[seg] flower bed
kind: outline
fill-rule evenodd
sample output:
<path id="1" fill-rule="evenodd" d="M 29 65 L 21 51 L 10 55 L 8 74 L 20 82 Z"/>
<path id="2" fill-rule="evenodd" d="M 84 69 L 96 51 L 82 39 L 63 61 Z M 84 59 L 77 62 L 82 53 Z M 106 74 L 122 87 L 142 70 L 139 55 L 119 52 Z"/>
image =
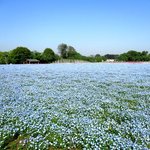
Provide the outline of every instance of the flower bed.
<path id="1" fill-rule="evenodd" d="M 39 65 L 8 65 L 0 66 L 0 120 L 0 148 L 20 148 L 43 150 L 46 149 L 103 149 L 150 149 L 150 93 L 150 64 L 126 64 L 122 63 L 114 64 L 92 64 L 61 64 Z"/>

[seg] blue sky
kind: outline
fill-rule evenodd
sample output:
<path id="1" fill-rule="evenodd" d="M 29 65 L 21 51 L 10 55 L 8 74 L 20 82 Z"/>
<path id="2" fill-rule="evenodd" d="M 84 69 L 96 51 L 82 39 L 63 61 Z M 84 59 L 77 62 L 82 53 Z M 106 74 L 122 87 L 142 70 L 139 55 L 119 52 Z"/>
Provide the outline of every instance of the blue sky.
<path id="1" fill-rule="evenodd" d="M 57 53 L 57 46 L 61 43 L 65 43 L 74 47 L 82 54 L 87 55 L 100 53 L 101 54 L 114 53 L 112 54 L 122 53 L 132 49 L 139 51 L 146 50 L 150 51 L 150 0 L 0 0 L 0 49 L 1 51 L 14 49 L 18 46 L 23 46 L 27 47 L 32 50 L 43 51 L 46 47 L 50 47 Z"/>

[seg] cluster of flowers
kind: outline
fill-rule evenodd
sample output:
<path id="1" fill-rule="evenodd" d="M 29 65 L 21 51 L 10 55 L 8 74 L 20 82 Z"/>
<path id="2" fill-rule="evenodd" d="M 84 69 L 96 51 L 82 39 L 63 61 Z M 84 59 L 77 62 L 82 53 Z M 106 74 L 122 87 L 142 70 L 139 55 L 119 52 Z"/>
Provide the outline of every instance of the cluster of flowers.
<path id="1" fill-rule="evenodd" d="M 3 145 L 6 139 L 13 136 L 17 132 L 19 132 L 20 142 L 20 146 L 25 146 L 30 149 L 36 149 L 40 150 L 47 149 L 51 147 L 63 149 L 117 149 L 150 149 L 150 94 L 150 64 L 121 64 L 61 64 L 39 65 L 10 65 L 0 66 L 0 139 L 0 147 Z"/>

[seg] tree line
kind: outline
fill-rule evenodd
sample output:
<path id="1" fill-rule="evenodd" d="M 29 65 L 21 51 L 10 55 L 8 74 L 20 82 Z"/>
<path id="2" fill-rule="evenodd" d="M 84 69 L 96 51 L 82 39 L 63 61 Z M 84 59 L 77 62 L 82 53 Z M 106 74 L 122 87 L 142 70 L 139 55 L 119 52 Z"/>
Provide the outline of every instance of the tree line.
<path id="1" fill-rule="evenodd" d="M 117 61 L 131 62 L 135 62 L 140 61 L 138 62 L 143 61 L 150 61 L 150 53 L 149 55 L 148 51 L 136 52 L 138 51 L 131 50 L 126 53 L 124 53 L 120 55 L 117 57 Z"/>
<path id="2" fill-rule="evenodd" d="M 51 48 L 46 48 L 43 52 L 33 51 L 32 51 L 25 47 L 18 47 L 12 50 L 5 52 L 0 52 L 0 64 L 8 64 L 12 63 L 13 64 L 21 64 L 25 63 L 27 59 L 36 59 L 40 61 L 40 63 L 51 63 L 60 60 L 79 60 L 91 62 L 100 62 L 105 61 L 108 59 L 114 59 L 117 61 L 150 61 L 150 53 L 149 55 L 148 51 L 136 52 L 138 51 L 131 50 L 126 53 L 121 54 L 119 55 L 111 54 L 107 54 L 103 56 L 102 56 L 99 54 L 88 56 L 81 55 L 73 46 L 68 46 L 67 44 L 61 43 L 63 44 L 58 45 L 58 49 L 59 55 L 54 52 Z"/>

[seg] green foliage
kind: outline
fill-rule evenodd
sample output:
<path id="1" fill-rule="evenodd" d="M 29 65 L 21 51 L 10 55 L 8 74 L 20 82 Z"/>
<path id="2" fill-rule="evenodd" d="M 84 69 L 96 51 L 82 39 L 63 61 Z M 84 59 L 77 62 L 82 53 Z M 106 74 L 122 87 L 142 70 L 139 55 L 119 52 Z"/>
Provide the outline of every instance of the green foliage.
<path id="1" fill-rule="evenodd" d="M 0 64 L 8 64 L 10 61 L 9 52 L 0 52 Z"/>
<path id="2" fill-rule="evenodd" d="M 75 58 L 75 57 L 77 53 L 75 49 L 73 48 L 75 47 L 69 46 L 68 45 L 67 52 L 67 56 L 70 60 L 70 58 Z"/>
<path id="3" fill-rule="evenodd" d="M 127 54 L 124 53 L 120 55 L 117 60 L 120 61 L 128 61 L 128 57 Z"/>
<path id="4" fill-rule="evenodd" d="M 61 59 L 61 57 L 57 54 L 55 54 L 55 57 L 56 61 Z"/>
<path id="5" fill-rule="evenodd" d="M 3 143 L 1 147 L 1 149 L 7 149 L 10 143 L 11 143 L 16 140 L 19 136 L 20 134 L 18 130 L 13 136 L 10 136 L 9 134 L 8 138 L 7 136 Z"/>
<path id="6" fill-rule="evenodd" d="M 101 56 L 96 56 L 96 57 L 92 55 L 90 56 L 82 56 L 82 60 L 90 62 L 101 62 L 102 61 Z"/>
<path id="7" fill-rule="evenodd" d="M 66 59 L 82 60 L 83 60 L 81 54 L 76 51 L 74 47 L 70 46 L 67 46 L 67 44 L 60 44 L 58 47 L 58 48 L 61 58 Z"/>
<path id="8" fill-rule="evenodd" d="M 126 53 L 121 54 L 118 58 L 117 60 L 120 61 L 150 61 L 150 56 L 147 51 L 138 52 L 133 50 L 131 50 Z"/>
<path id="9" fill-rule="evenodd" d="M 32 51 L 31 54 L 32 59 L 34 59 L 41 60 L 42 54 L 41 53 L 36 51 Z"/>
<path id="10" fill-rule="evenodd" d="M 150 61 L 150 54 L 146 51 L 138 52 L 134 50 L 131 50 L 126 53 L 120 54 L 121 55 L 111 54 L 107 54 L 103 56 L 99 55 L 101 54 L 96 54 L 95 56 L 91 55 L 92 56 L 84 56 L 77 52 L 75 48 L 72 46 L 68 46 L 67 44 L 61 43 L 63 44 L 58 45 L 58 48 L 60 56 L 56 54 L 55 54 L 53 50 L 49 48 L 46 48 L 43 53 L 42 53 L 35 51 L 30 51 L 28 48 L 24 47 L 18 47 L 14 49 L 9 52 L 0 52 L 0 64 L 11 64 L 9 63 L 17 64 L 21 64 L 25 62 L 27 58 L 28 59 L 36 59 L 40 61 L 42 63 L 51 63 L 58 60 L 64 60 L 64 62 L 68 60 L 70 61 L 68 62 L 74 62 L 77 60 L 79 60 L 91 62 L 100 62 L 105 61 L 108 59 L 114 59 L 118 61 L 127 62 L 146 61 Z"/>
<path id="11" fill-rule="evenodd" d="M 95 57 L 91 55 L 91 56 L 86 57 L 86 60 L 90 62 L 95 62 Z"/>
<path id="12" fill-rule="evenodd" d="M 70 46 L 68 46 L 67 51 L 67 58 L 70 59 L 74 59 L 81 60 L 81 54 L 76 51 L 74 47 Z"/>
<path id="13" fill-rule="evenodd" d="M 107 60 L 105 56 L 102 56 L 102 60 L 105 61 Z"/>
<path id="14" fill-rule="evenodd" d="M 62 58 L 67 58 L 67 48 L 68 48 L 67 44 L 61 43 L 63 44 L 58 45 L 58 49 L 60 54 Z"/>
<path id="15" fill-rule="evenodd" d="M 21 64 L 25 62 L 27 58 L 28 59 L 31 58 L 31 52 L 28 48 L 24 47 L 17 47 L 17 48 L 11 51 L 10 53 L 11 63 L 16 64 Z"/>
<path id="16" fill-rule="evenodd" d="M 150 61 L 150 54 L 148 54 L 148 51 L 142 51 L 141 56 L 141 60 L 144 61 Z"/>
<path id="17" fill-rule="evenodd" d="M 118 55 L 114 54 L 107 54 L 103 56 L 107 59 L 117 59 L 118 57 Z"/>
<path id="18" fill-rule="evenodd" d="M 95 57 L 95 61 L 98 62 L 102 62 L 102 56 L 101 58 L 100 54 L 96 54 Z"/>
<path id="19" fill-rule="evenodd" d="M 49 48 L 46 48 L 43 53 L 42 56 L 42 61 L 45 63 L 51 63 L 56 60 L 56 58 L 55 54 L 53 50 Z"/>

